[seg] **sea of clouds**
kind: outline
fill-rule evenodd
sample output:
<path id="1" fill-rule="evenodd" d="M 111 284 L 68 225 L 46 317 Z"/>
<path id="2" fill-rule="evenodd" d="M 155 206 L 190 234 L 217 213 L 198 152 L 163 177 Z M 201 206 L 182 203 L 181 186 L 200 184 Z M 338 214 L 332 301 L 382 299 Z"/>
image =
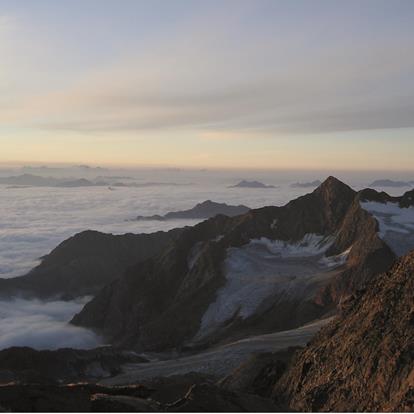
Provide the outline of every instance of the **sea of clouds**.
<path id="1" fill-rule="evenodd" d="M 131 187 L 115 187 L 112 191 L 105 187 L 62 188 L 46 187 L 11 188 L 4 185 L 0 186 L 0 279 L 22 275 L 38 264 L 41 257 L 47 254 L 61 242 L 79 232 L 90 229 L 117 234 L 131 232 L 135 233 L 150 232 L 195 224 L 195 220 L 153 221 L 132 221 L 137 215 L 164 214 L 168 212 L 191 208 L 197 203 L 210 199 L 217 202 L 225 202 L 231 204 L 244 204 L 253 208 L 268 205 L 279 205 L 288 202 L 291 198 L 309 191 L 309 189 L 294 189 L 287 185 L 272 189 L 246 189 L 228 188 L 229 185 L 235 184 L 240 177 L 232 177 L 222 180 L 217 179 L 212 182 L 194 183 L 194 177 L 181 177 L 174 177 L 176 182 L 180 178 L 184 185 L 158 186 L 137 188 Z M 267 179 L 265 183 L 278 185 L 275 181 Z"/>

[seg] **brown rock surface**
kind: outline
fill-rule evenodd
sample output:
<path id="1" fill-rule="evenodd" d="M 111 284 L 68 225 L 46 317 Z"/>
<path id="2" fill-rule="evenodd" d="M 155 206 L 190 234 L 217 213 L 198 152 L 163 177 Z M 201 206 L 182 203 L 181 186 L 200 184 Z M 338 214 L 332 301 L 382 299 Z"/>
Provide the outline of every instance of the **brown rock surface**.
<path id="1" fill-rule="evenodd" d="M 342 309 L 341 316 L 322 330 L 306 348 L 296 356 L 290 368 L 274 389 L 275 399 L 287 401 L 292 409 L 300 411 L 413 411 L 414 405 L 414 251 L 397 261 L 390 271 L 374 278 L 363 291 L 355 293 L 353 298 Z"/>

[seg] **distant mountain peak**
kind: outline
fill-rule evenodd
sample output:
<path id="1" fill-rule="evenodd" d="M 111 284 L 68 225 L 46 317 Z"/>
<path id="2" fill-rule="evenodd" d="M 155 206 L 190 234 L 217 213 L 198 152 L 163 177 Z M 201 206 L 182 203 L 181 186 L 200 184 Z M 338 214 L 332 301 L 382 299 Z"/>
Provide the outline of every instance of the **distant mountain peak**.
<path id="1" fill-rule="evenodd" d="M 211 200 L 207 200 L 196 204 L 194 207 L 186 210 L 169 212 L 162 216 L 161 215 L 143 216 L 138 216 L 136 220 L 157 220 L 180 219 L 205 219 L 213 217 L 219 214 L 226 215 L 230 217 L 246 213 L 249 209 L 249 207 L 242 205 L 229 205 L 225 203 L 218 203 Z"/>
<path id="2" fill-rule="evenodd" d="M 238 183 L 234 185 L 229 187 L 230 188 L 265 188 L 267 189 L 272 188 L 276 188 L 276 187 L 272 185 L 268 185 L 258 181 L 253 181 L 243 180 Z"/>
<path id="3" fill-rule="evenodd" d="M 205 200 L 205 201 L 198 203 L 197 202 L 197 206 L 205 206 L 214 205 L 212 204 L 216 205 L 221 203 L 216 203 L 211 200 Z"/>

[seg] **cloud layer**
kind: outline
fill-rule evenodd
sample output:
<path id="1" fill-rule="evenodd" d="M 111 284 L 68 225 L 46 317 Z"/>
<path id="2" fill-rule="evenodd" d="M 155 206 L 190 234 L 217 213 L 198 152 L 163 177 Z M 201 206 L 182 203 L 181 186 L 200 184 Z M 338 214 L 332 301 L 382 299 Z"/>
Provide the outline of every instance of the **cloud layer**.
<path id="1" fill-rule="evenodd" d="M 0 123 L 45 129 L 83 132 L 93 132 L 165 130 L 250 130 L 283 134 L 414 127 L 414 88 L 411 78 L 414 68 L 414 57 L 411 52 L 413 31 L 410 16 L 414 18 L 414 8 L 409 1 L 401 2 L 391 10 L 388 2 L 348 2 L 344 5 L 316 0 L 311 8 L 305 1 L 292 4 L 265 1 L 213 3 L 206 6 L 186 3 L 185 13 L 177 3 L 177 11 L 171 10 L 177 24 L 173 25 L 162 15 L 153 28 L 143 22 L 138 34 L 126 23 L 116 30 L 118 38 L 111 37 L 112 30 L 101 33 L 108 45 L 107 56 L 93 38 L 84 40 L 74 53 L 73 74 L 65 72 L 54 87 L 50 87 L 51 80 L 56 78 L 56 72 L 44 77 L 48 62 L 60 55 L 67 65 L 68 56 L 64 55 L 70 42 L 63 31 L 69 28 L 62 8 L 56 15 L 63 27 L 62 35 L 49 39 L 48 48 L 37 50 L 44 40 L 23 27 L 8 40 L 20 48 L 26 35 L 35 51 L 28 65 L 36 68 L 42 82 L 41 93 L 12 93 L 1 110 Z M 138 17 L 145 12 L 158 13 L 161 5 L 155 2 L 150 6 L 142 7 L 129 4 L 118 22 L 127 21 L 127 12 Z M 91 16 L 89 24 L 97 30 L 113 11 L 101 6 L 97 18 Z M 35 15 L 19 22 L 34 25 L 39 17 Z M 45 21 L 44 32 L 49 31 L 55 22 Z M 115 46 L 124 45 L 121 53 L 115 53 Z M 66 13 L 75 13 L 70 6 Z M 80 24 L 80 34 L 86 29 Z M 30 76 L 22 81 L 30 83 Z M 87 45 L 90 56 L 85 56 Z"/>
<path id="2" fill-rule="evenodd" d="M 16 299 L 9 301 L 0 300 L 0 349 L 7 348 L 13 346 L 28 346 L 38 349 L 54 349 L 67 347 L 85 349 L 96 347 L 101 344 L 100 338 L 90 331 L 86 329 L 73 326 L 67 323 L 75 313 L 79 312 L 87 298 L 74 302 L 55 301 L 49 302 L 44 302 L 33 300 Z"/>
<path id="3" fill-rule="evenodd" d="M 170 211 L 176 211 L 191 208 L 196 204 L 209 199 L 230 204 L 243 204 L 254 207 L 272 204 L 283 204 L 299 193 L 287 187 L 282 190 L 261 192 L 226 188 L 244 179 L 257 179 L 269 184 L 279 184 L 279 179 L 272 173 L 213 172 L 147 171 L 134 172 L 125 170 L 106 174 L 125 175 L 134 175 L 136 182 L 173 182 L 191 185 L 165 186 L 161 187 L 121 188 L 111 191 L 106 187 L 66 188 L 41 187 L 23 188 L 9 188 L 0 185 L 0 277 L 10 277 L 23 275 L 36 265 L 41 257 L 47 254 L 61 242 L 79 232 L 90 229 L 118 234 L 130 232 L 138 233 L 169 229 L 195 223 L 195 221 L 177 220 L 165 222 L 141 222 L 127 221 L 139 215 L 165 214 Z M 54 171 L 45 170 L 45 174 L 51 175 Z M 292 176 L 293 181 L 302 177 Z"/>

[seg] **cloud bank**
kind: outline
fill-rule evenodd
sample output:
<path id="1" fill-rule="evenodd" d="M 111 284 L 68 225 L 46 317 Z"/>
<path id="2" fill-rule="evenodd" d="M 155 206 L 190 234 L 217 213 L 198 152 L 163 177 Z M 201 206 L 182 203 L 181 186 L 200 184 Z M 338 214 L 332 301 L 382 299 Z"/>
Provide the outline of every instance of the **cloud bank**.
<path id="1" fill-rule="evenodd" d="M 93 348 L 101 344 L 101 339 L 91 331 L 67 324 L 74 314 L 80 311 L 86 300 L 86 298 L 82 300 L 70 302 L 58 301 L 44 302 L 36 300 L 15 299 L 10 301 L 0 300 L 0 349 L 7 348 L 13 346 L 28 346 L 37 349 L 54 349 L 67 347 L 83 349 Z"/>
<path id="2" fill-rule="evenodd" d="M 161 182 L 194 183 L 190 185 L 157 187 L 117 188 L 112 192 L 105 187 L 65 188 L 42 187 L 20 188 L 8 188 L 0 185 L 0 277 L 10 277 L 23 275 L 40 262 L 40 257 L 46 255 L 61 242 L 77 233 L 88 229 L 118 234 L 127 233 L 146 233 L 194 224 L 195 220 L 175 220 L 163 222 L 147 222 L 129 221 L 139 215 L 144 216 L 182 210 L 194 207 L 198 203 L 209 199 L 234 205 L 244 204 L 253 207 L 258 207 L 271 204 L 283 204 L 299 193 L 288 188 L 274 192 L 261 192 L 236 189 L 229 191 L 226 187 L 245 179 L 255 179 L 268 183 L 274 183 L 275 179 L 274 173 L 252 175 L 240 172 L 221 172 L 217 173 L 168 171 L 142 171 L 138 173 L 126 170 L 117 174 L 133 175 L 137 183 L 153 181 Z M 52 176 L 53 172 L 46 170 L 45 174 Z M 300 178 L 293 176 L 293 181 Z"/>

